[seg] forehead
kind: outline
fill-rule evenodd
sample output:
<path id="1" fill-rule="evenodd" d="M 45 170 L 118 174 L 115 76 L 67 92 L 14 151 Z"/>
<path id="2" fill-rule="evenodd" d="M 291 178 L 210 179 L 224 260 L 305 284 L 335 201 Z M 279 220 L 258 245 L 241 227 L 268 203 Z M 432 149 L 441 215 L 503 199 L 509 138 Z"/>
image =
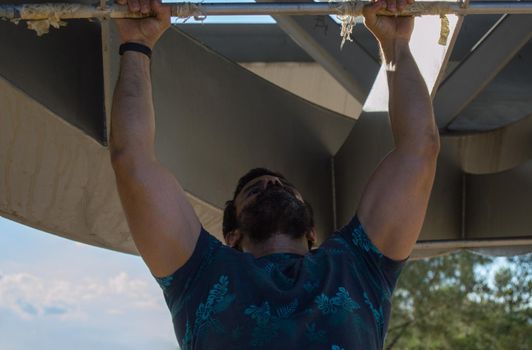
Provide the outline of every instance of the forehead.
<path id="1" fill-rule="evenodd" d="M 243 186 L 243 187 L 238 194 L 236 198 L 240 197 L 242 195 L 248 190 L 255 185 L 263 182 L 269 180 L 278 180 L 283 184 L 290 187 L 295 189 L 295 186 L 293 185 L 285 179 L 277 176 L 271 175 L 262 175 L 251 180 Z"/>
<path id="2" fill-rule="evenodd" d="M 277 179 L 283 182 L 283 179 L 280 178 L 276 176 L 270 175 L 263 175 L 252 179 L 245 184 L 239 193 L 240 194 L 244 192 L 248 189 L 254 185 L 262 182 L 268 180 L 273 179 Z"/>

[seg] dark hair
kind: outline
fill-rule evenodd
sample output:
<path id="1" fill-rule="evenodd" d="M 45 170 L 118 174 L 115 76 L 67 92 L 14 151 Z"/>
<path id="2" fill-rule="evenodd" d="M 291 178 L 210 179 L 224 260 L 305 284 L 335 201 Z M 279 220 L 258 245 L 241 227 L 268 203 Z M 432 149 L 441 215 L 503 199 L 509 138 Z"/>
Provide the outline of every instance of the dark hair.
<path id="1" fill-rule="evenodd" d="M 244 187 L 248 183 L 254 179 L 263 176 L 268 175 L 277 177 L 286 181 L 286 178 L 281 174 L 265 168 L 254 168 L 249 171 L 243 176 L 239 180 L 233 196 L 233 199 L 226 202 L 223 215 L 223 223 L 222 228 L 224 237 L 230 232 L 237 228 L 237 223 L 236 208 L 234 204 L 234 201 L 240 192 Z"/>

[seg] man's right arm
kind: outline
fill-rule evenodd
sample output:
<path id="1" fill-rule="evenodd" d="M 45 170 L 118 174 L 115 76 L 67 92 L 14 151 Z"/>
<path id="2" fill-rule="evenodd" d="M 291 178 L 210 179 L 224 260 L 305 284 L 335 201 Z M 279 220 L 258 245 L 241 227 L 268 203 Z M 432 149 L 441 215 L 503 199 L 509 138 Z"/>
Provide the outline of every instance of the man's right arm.
<path id="1" fill-rule="evenodd" d="M 386 65 L 389 89 L 389 113 L 395 147 L 377 167 L 368 182 L 361 198 L 357 214 L 364 229 L 374 245 L 386 256 L 395 260 L 404 260 L 411 254 L 422 228 L 435 176 L 440 145 L 438 129 L 435 120 L 430 95 L 425 82 L 410 51 L 409 42 L 414 26 L 414 17 L 398 17 L 377 16 L 378 11 L 385 7 L 402 9 L 406 4 L 405 0 L 378 0 L 371 5 L 364 8 L 366 25 L 379 41 Z"/>
<path id="2" fill-rule="evenodd" d="M 131 233 L 138 250 L 153 274 L 158 277 L 167 276 L 183 265 L 192 254 L 199 236 L 201 225 L 183 190 L 176 179 L 156 158 L 154 145 L 155 131 L 155 119 L 152 96 L 149 58 L 141 52 L 126 51 L 122 56 L 120 74 L 114 93 L 112 110 L 110 143 L 112 164 L 115 173 L 118 190 Z M 157 17 L 140 20 L 122 20 L 116 22 L 123 41 L 142 43 L 152 48 L 162 33 L 168 28 L 170 19 L 168 10 L 155 1 L 147 2 L 143 0 L 134 4 L 130 1 L 130 10 L 145 12 L 147 6 L 156 13 Z"/>

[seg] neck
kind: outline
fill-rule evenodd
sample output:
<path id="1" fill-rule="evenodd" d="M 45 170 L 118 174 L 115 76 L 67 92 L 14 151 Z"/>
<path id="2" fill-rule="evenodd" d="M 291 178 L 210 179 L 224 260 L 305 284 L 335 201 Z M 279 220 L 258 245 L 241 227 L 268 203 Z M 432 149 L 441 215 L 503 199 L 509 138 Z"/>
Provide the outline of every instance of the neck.
<path id="1" fill-rule="evenodd" d="M 251 242 L 247 236 L 243 238 L 242 246 L 244 251 L 252 254 L 256 258 L 276 253 L 292 253 L 302 255 L 306 254 L 309 251 L 308 246 L 307 237 L 305 236 L 300 239 L 295 239 L 283 234 L 277 234 L 270 237 L 266 242 L 257 243 Z"/>

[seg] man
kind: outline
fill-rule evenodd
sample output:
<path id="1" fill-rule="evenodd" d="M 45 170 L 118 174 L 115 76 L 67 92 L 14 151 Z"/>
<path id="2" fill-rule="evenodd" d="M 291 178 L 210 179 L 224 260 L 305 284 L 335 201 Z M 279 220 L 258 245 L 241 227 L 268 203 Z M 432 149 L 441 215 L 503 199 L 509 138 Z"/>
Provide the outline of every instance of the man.
<path id="1" fill-rule="evenodd" d="M 173 319 L 176 334 L 182 349 L 379 349 L 383 346 L 390 310 L 390 300 L 400 269 L 412 250 L 422 226 L 434 178 L 439 145 L 439 138 L 427 89 L 409 50 L 409 41 L 413 28 L 413 19 L 408 17 L 380 17 L 375 13 L 385 7 L 392 11 L 402 11 L 405 1 L 379 1 L 367 6 L 364 11 L 366 25 L 379 41 L 386 66 L 390 93 L 390 117 L 395 146 L 374 172 L 363 194 L 356 214 L 348 225 L 336 232 L 317 249 L 308 250 L 316 239 L 311 210 L 295 187 L 281 175 L 266 169 L 253 169 L 240 180 L 232 200 L 227 203 L 224 214 L 224 234 L 227 246 L 223 245 L 203 229 L 178 182 L 157 160 L 154 149 L 154 113 L 151 92 L 149 52 L 170 24 L 169 9 L 154 0 L 128 0 L 132 12 L 154 13 L 156 17 L 140 20 L 116 20 L 123 43 L 120 76 L 116 87 L 112 111 L 111 154 L 119 192 L 132 235 L 140 253 L 162 288 Z"/>

